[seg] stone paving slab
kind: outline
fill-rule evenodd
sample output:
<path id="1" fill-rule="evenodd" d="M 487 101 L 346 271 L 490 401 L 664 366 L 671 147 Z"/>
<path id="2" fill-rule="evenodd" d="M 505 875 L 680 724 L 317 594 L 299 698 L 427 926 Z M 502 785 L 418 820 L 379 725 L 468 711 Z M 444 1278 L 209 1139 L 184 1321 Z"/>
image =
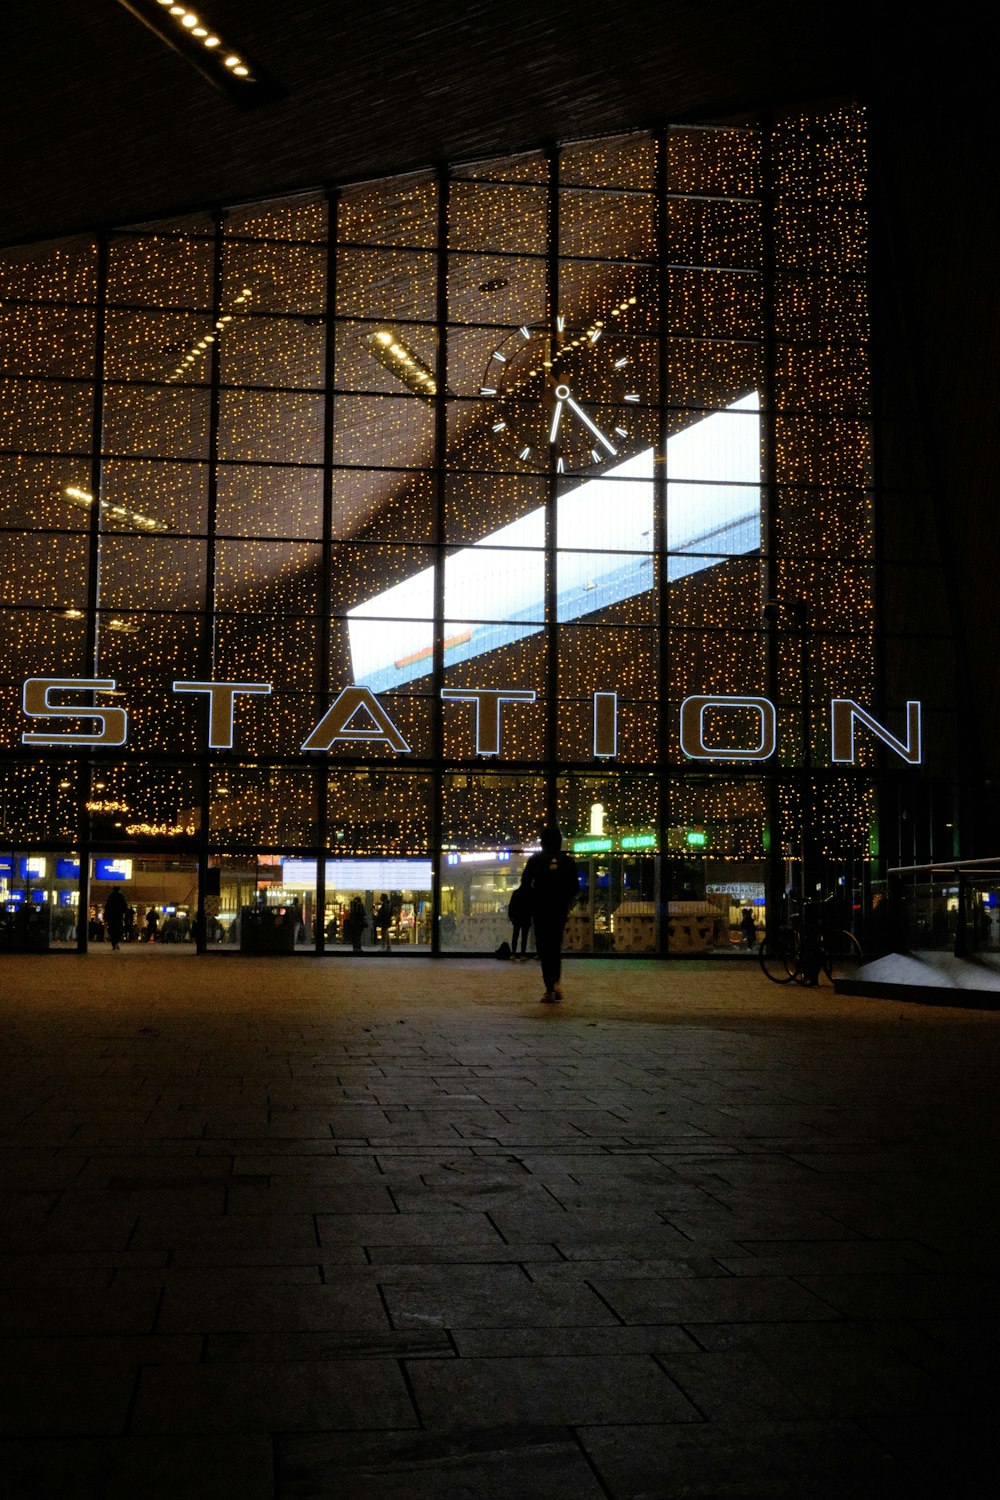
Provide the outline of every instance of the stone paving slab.
<path id="1" fill-rule="evenodd" d="M 788 995 L 741 963 L 567 962 L 564 1005 L 539 1007 L 536 976 L 488 961 L 360 963 L 215 959 L 182 964 L 141 950 L 119 965 L 104 954 L 43 960 L 0 958 L 0 1493 L 12 1500 L 330 1500 L 619 1500 L 985 1497 L 1000 1489 L 992 1442 L 995 1381 L 1000 1019 L 984 1011 L 876 1005 L 821 989 Z"/>
<path id="2" fill-rule="evenodd" d="M 216 1363 L 192 1367 L 152 1366 L 143 1368 L 131 1420 L 137 1433 L 267 1433 L 321 1429 L 396 1428 L 419 1425 L 397 1360 L 381 1359 Z"/>
<path id="3" fill-rule="evenodd" d="M 721 1500 L 842 1500 L 846 1496 L 888 1500 L 921 1500 L 932 1493 L 908 1467 L 898 1462 L 881 1444 L 850 1423 L 834 1423 L 750 1420 L 653 1427 L 618 1426 L 582 1429 L 580 1439 L 612 1495 L 633 1500 Z"/>
<path id="4" fill-rule="evenodd" d="M 346 1436 L 289 1436 L 279 1440 L 277 1473 L 281 1500 L 317 1500 L 334 1494 L 341 1500 L 507 1500 L 514 1496 L 543 1500 L 602 1500 L 607 1495 L 571 1432 L 562 1427 L 547 1428 L 535 1425 L 521 1429 L 475 1427 L 467 1432 L 451 1429 L 445 1434 L 387 1434 L 380 1438 Z"/>

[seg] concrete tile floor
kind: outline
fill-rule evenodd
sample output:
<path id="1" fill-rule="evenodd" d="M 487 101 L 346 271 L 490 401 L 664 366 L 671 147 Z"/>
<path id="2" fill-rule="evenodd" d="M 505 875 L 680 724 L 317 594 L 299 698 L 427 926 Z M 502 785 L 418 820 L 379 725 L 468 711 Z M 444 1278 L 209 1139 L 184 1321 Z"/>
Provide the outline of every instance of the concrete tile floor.
<path id="1" fill-rule="evenodd" d="M 1000 1015 L 774 987 L 740 962 L 567 964 L 565 1003 L 541 1007 L 535 966 L 420 959 L 202 959 L 145 949 L 0 961 L 0 1496 L 66 1500 L 641 1500 L 947 1496 L 975 1500 L 1000 1492 L 993 1437 L 996 1394 Z"/>

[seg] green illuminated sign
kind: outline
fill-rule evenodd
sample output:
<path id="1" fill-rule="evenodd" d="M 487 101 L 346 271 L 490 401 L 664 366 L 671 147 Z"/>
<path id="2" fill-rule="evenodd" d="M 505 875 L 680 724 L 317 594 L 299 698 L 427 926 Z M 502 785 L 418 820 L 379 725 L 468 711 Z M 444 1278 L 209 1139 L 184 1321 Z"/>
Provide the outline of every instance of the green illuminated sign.
<path id="1" fill-rule="evenodd" d="M 574 854 L 586 854 L 611 851 L 613 841 L 609 838 L 595 838 L 576 839 L 571 846 Z"/>
<path id="2" fill-rule="evenodd" d="M 656 847 L 656 835 L 652 833 L 641 833 L 643 834 L 626 835 L 621 838 L 621 849 L 647 849 Z"/>
<path id="3" fill-rule="evenodd" d="M 704 829 L 698 828 L 692 828 L 685 831 L 685 840 L 688 847 L 695 848 L 703 848 L 707 843 L 707 835 Z"/>

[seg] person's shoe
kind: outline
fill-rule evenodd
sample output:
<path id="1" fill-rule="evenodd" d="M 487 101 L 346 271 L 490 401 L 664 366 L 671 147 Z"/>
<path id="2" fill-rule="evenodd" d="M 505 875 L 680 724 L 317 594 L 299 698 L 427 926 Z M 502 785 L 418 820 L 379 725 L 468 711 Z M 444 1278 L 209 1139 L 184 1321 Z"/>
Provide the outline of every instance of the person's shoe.
<path id="1" fill-rule="evenodd" d="M 558 1003 L 560 996 L 553 990 L 548 990 L 542 997 L 541 1003 Z"/>

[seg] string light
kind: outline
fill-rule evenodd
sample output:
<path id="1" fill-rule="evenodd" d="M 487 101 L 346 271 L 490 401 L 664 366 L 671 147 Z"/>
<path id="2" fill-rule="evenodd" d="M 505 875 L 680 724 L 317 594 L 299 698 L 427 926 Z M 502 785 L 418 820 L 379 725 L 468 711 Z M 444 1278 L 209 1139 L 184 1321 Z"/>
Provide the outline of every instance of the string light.
<path id="1" fill-rule="evenodd" d="M 676 739 L 676 703 L 686 694 L 766 691 L 760 558 L 722 556 L 665 586 L 661 551 L 650 538 L 650 588 L 558 629 L 557 704 L 549 703 L 548 633 L 537 627 L 469 663 L 445 666 L 446 685 L 534 687 L 539 701 L 504 716 L 504 752 L 519 770 L 404 769 L 386 750 L 336 745 L 329 766 L 203 766 L 197 714 L 164 715 L 160 679 L 202 676 L 207 649 L 215 676 L 276 682 L 273 698 L 248 710 L 244 745 L 260 754 L 290 754 L 352 668 L 346 610 L 434 562 L 433 544 L 462 547 L 550 502 L 549 445 L 517 427 L 525 411 L 544 429 L 547 383 L 577 372 L 589 404 L 612 411 L 623 457 L 660 442 L 661 413 L 671 434 L 764 384 L 764 338 L 773 336 L 775 595 L 809 600 L 811 699 L 872 698 L 874 590 L 863 112 L 847 108 L 785 118 L 773 132 L 775 329 L 764 329 L 761 133 L 753 128 L 683 126 L 666 132 L 664 164 L 650 135 L 578 143 L 559 153 L 559 246 L 549 245 L 550 162 L 539 153 L 460 168 L 450 186 L 446 244 L 438 246 L 438 185 L 428 173 L 346 188 L 337 202 L 336 307 L 327 310 L 326 204 L 316 197 L 237 210 L 223 222 L 222 302 L 214 303 L 214 244 L 208 219 L 115 234 L 109 253 L 102 495 L 89 489 L 97 294 L 95 246 L 83 240 L 3 253 L 4 429 L 13 435 L 5 525 L 11 538 L 10 659 L 57 669 L 82 660 L 88 514 L 101 511 L 98 669 L 128 685 L 132 759 L 106 769 L 105 803 L 127 804 L 129 837 L 191 838 L 199 828 L 203 776 L 209 777 L 210 837 L 223 845 L 334 847 L 353 853 L 427 853 L 439 784 L 446 845 L 524 846 L 546 815 L 544 761 L 554 733 L 560 816 L 568 830 L 585 828 L 588 805 L 601 799 L 617 835 L 657 828 L 661 854 L 684 856 L 684 828 L 705 824 L 712 861 L 761 860 L 765 819 L 762 778 L 713 774 L 691 781 Z M 802 659 L 796 632 L 777 630 L 781 848 L 794 851 L 800 810 Z M 468 713 L 433 696 L 432 654 L 426 675 L 383 701 L 418 758 L 430 759 L 439 711 L 446 759 L 471 756 Z M 866 847 L 875 798 L 865 777 L 815 777 L 816 848 L 832 859 Z M 17 762 L 4 812 L 8 840 L 67 838 L 77 824 L 73 791 L 42 766 L 43 797 Z M 591 760 L 593 688 L 618 692 L 619 766 L 600 782 L 578 768 Z M 161 8 L 238 79 L 245 60 L 185 6 Z M 321 597 L 325 423 L 333 422 L 331 596 Z M 437 387 L 438 256 L 446 254 L 449 393 Z M 812 719 L 813 765 L 823 769 L 828 730 L 819 706 Z M 214 574 L 206 579 L 208 492 L 215 497 Z M 217 359 L 218 425 L 213 435 L 206 374 Z M 334 389 L 325 387 L 326 314 L 332 314 Z M 435 411 L 447 400 L 445 452 L 435 450 Z M 319 777 L 326 776 L 330 826 L 318 827 Z M 549 256 L 559 253 L 558 306 L 550 307 Z M 331 639 L 328 681 L 317 676 L 322 631 Z M 179 767 L 143 764 L 152 753 L 191 757 Z M 668 702 L 656 702 L 661 655 L 667 660 Z M 659 636 L 660 588 L 667 587 L 668 638 Z M 615 550 L 612 512 L 595 549 Z M 455 622 L 440 621 L 442 639 L 465 640 Z M 210 628 L 200 615 L 208 592 L 216 612 Z M 663 238 L 670 264 L 654 264 Z M 668 197 L 655 192 L 662 164 Z"/>

